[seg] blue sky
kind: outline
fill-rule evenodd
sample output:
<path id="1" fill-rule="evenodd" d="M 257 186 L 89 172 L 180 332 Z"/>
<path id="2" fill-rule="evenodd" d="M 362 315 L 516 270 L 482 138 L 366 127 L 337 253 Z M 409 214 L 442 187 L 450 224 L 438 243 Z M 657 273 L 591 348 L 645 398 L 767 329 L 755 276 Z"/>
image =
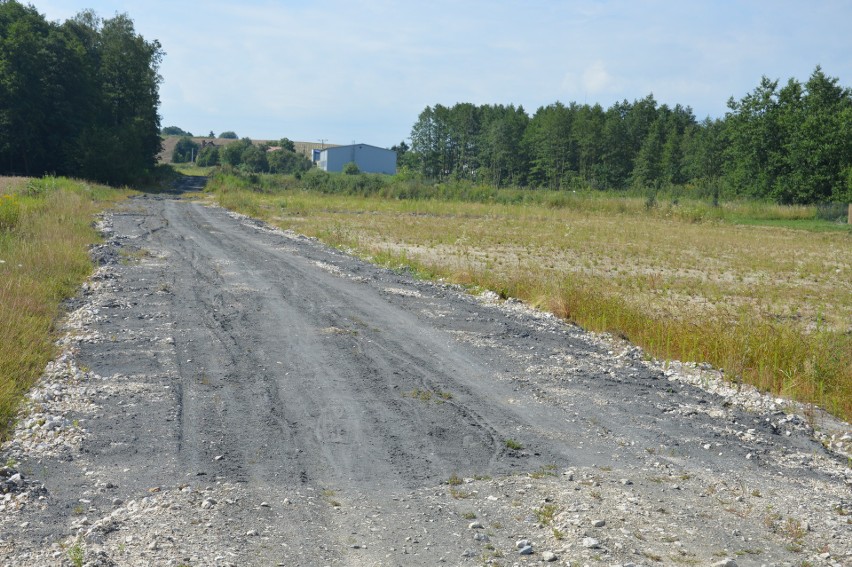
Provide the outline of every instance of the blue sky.
<path id="1" fill-rule="evenodd" d="M 530 113 L 554 101 L 600 103 L 606 108 L 618 100 L 633 100 L 653 93 L 659 103 L 690 105 L 698 118 L 723 116 L 729 96 L 740 98 L 756 87 L 762 75 L 785 82 L 792 76 L 804 82 L 818 63 L 844 86 L 852 86 L 852 2 L 847 0 L 569 1 L 381 1 L 301 0 L 297 2 L 258 0 L 189 2 L 185 1 L 31 0 L 49 20 L 64 20 L 89 7 L 103 17 L 127 12 L 144 38 L 160 40 L 166 53 L 161 69 L 162 125 L 177 125 L 198 135 L 227 130 L 256 139 L 290 138 L 298 141 L 361 142 L 388 147 L 408 137 L 418 114 L 428 105 L 462 102 L 520 104 Z"/>

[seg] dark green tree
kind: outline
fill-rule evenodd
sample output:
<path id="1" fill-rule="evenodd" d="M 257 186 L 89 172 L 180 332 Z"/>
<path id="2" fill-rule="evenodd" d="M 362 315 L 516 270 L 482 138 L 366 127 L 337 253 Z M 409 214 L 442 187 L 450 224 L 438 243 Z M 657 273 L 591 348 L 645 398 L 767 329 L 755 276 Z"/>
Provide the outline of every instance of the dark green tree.
<path id="1" fill-rule="evenodd" d="M 288 138 L 284 137 L 277 141 L 273 145 L 292 152 L 296 152 L 295 143 Z"/>
<path id="2" fill-rule="evenodd" d="M 604 187 L 619 189 L 624 188 L 628 185 L 636 151 L 632 146 L 627 119 L 632 111 L 633 106 L 625 100 L 612 106 L 605 113 L 602 144 L 603 150 L 598 171 L 598 179 Z"/>
<path id="3" fill-rule="evenodd" d="M 411 152 L 417 156 L 420 171 L 425 177 L 433 179 L 441 179 L 444 172 L 442 168 L 441 133 L 435 110 L 431 107 L 427 106 L 420 114 L 411 131 Z"/>
<path id="4" fill-rule="evenodd" d="M 203 167 L 220 165 L 219 153 L 220 149 L 218 146 L 208 145 L 199 150 L 196 160 L 196 164 Z"/>
<path id="5" fill-rule="evenodd" d="M 124 14 L 103 22 L 91 11 L 83 12 L 73 19 L 60 24 L 48 22 L 32 8 L 13 0 L 0 1 L 0 171 L 33 175 L 52 173 L 73 175 L 111 183 L 126 183 L 140 176 L 154 165 L 161 145 L 158 108 L 160 78 L 157 72 L 162 55 L 159 43 L 147 41 L 135 34 L 131 20 Z"/>
<path id="6" fill-rule="evenodd" d="M 65 82 L 57 66 L 70 55 L 66 50 L 74 48 L 63 44 L 54 25 L 50 24 L 31 6 L 24 6 L 17 2 L 2 2 L 0 6 L 0 152 L 3 170 L 10 173 L 37 175 L 50 170 L 62 169 L 55 158 L 55 139 L 50 133 L 55 124 L 64 130 L 65 118 L 56 114 L 62 110 L 55 105 L 62 103 L 55 89 L 64 90 Z"/>
<path id="7" fill-rule="evenodd" d="M 784 134 L 784 153 L 787 163 L 784 174 L 772 188 L 772 195 L 776 200 L 786 203 L 806 203 L 834 201 L 848 201 L 845 173 L 852 163 L 852 91 L 838 85 L 838 79 L 828 77 L 818 65 L 803 88 L 792 80 L 779 94 L 779 100 L 782 106 L 781 127 Z"/>
<path id="8" fill-rule="evenodd" d="M 572 133 L 573 124 L 576 114 L 576 105 L 566 106 L 559 102 L 539 108 L 530 120 L 522 140 L 522 146 L 529 159 L 530 168 L 528 174 L 529 181 L 534 185 L 557 189 L 568 179 L 568 175 L 577 159 L 577 148 Z"/>
<path id="9" fill-rule="evenodd" d="M 163 127 L 161 131 L 162 135 L 169 136 L 184 136 L 193 137 L 192 133 L 186 131 L 176 126 L 170 126 L 166 127 Z"/>
<path id="10" fill-rule="evenodd" d="M 738 193 L 758 197 L 764 197 L 769 195 L 786 165 L 781 129 L 778 95 L 778 81 L 773 81 L 764 76 L 756 89 L 737 102 L 732 97 L 728 103 L 729 111 L 726 115 L 726 127 L 729 143 L 725 157 L 726 165 L 726 177 Z"/>
<path id="11" fill-rule="evenodd" d="M 199 144 L 193 141 L 191 137 L 184 136 L 179 139 L 173 151 L 172 158 L 172 162 L 177 163 L 185 163 L 193 161 L 199 153 Z"/>
<path id="12" fill-rule="evenodd" d="M 260 173 L 269 171 L 269 164 L 267 158 L 267 146 L 263 145 L 260 146 L 249 143 L 244 149 L 241 155 L 240 162 L 240 167 L 245 171 L 252 173 Z"/>
<path id="13" fill-rule="evenodd" d="M 653 124 L 645 139 L 635 160 L 632 178 L 635 187 L 659 187 L 661 181 L 663 148 L 665 143 L 666 121 L 664 116 L 660 116 Z"/>
<path id="14" fill-rule="evenodd" d="M 267 153 L 267 159 L 270 172 L 282 174 L 294 174 L 309 170 L 313 165 L 311 161 L 303 155 L 284 148 Z"/>
<path id="15" fill-rule="evenodd" d="M 604 109 L 598 104 L 591 106 L 585 105 L 578 107 L 572 130 L 577 150 L 577 162 L 572 165 L 572 171 L 577 173 L 584 186 L 595 188 L 603 188 L 602 184 L 601 173 L 605 150 L 604 146 L 605 116 Z"/>
<path id="16" fill-rule="evenodd" d="M 98 90 L 100 94 L 97 106 L 97 117 L 84 132 L 84 142 L 81 146 L 80 170 L 84 177 L 104 180 L 116 184 L 130 183 L 156 165 L 156 158 L 161 148 L 158 86 L 161 81 L 158 70 L 163 54 L 159 41 L 149 42 L 135 32 L 132 20 L 125 15 L 118 15 L 101 23 L 96 55 L 98 60 Z"/>
<path id="17" fill-rule="evenodd" d="M 721 181 L 723 174 L 724 159 L 726 144 L 725 122 L 720 119 L 713 120 L 708 117 L 699 124 L 685 130 L 682 146 L 683 158 L 682 174 L 685 178 L 698 186 L 702 192 L 702 196 L 711 196 L 716 204 L 721 194 Z"/>
<path id="18" fill-rule="evenodd" d="M 481 108 L 481 138 L 478 151 L 478 161 L 482 174 L 481 179 L 495 186 L 525 183 L 528 167 L 526 154 L 522 145 L 523 137 L 529 122 L 529 117 L 521 106 L 486 105 Z"/>
<path id="19" fill-rule="evenodd" d="M 225 131 L 225 132 L 220 133 L 219 138 L 228 139 L 238 139 L 238 137 L 236 133 L 232 131 Z"/>
<path id="20" fill-rule="evenodd" d="M 248 148 L 252 146 L 252 141 L 248 138 L 243 138 L 223 146 L 220 148 L 219 153 L 220 162 L 224 165 L 226 164 L 235 167 L 237 167 L 242 164 L 243 158 L 243 154 Z"/>

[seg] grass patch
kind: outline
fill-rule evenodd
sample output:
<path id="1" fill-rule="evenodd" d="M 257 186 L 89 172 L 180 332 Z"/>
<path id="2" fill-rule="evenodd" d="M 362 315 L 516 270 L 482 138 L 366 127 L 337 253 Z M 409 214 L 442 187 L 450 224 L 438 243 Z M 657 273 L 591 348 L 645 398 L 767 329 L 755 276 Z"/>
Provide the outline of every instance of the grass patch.
<path id="1" fill-rule="evenodd" d="M 534 512 L 537 519 L 540 524 L 547 525 L 551 524 L 558 510 L 557 506 L 552 504 L 546 504 L 535 510 Z"/>
<path id="2" fill-rule="evenodd" d="M 457 486 L 463 484 L 463 479 L 460 477 L 455 473 L 453 473 L 448 479 L 447 481 L 446 481 L 448 485 L 453 486 Z"/>
<path id="3" fill-rule="evenodd" d="M 178 164 L 171 164 L 171 167 L 177 172 L 183 175 L 205 177 L 211 175 L 217 168 L 214 166 L 205 167 L 199 166 L 193 163 L 182 163 Z"/>
<path id="4" fill-rule="evenodd" d="M 76 543 L 67 550 L 67 555 L 69 560 L 74 567 L 80 567 L 84 564 L 85 552 L 83 548 L 80 543 Z"/>
<path id="5" fill-rule="evenodd" d="M 434 401 L 437 403 L 443 403 L 452 399 L 452 395 L 450 392 L 440 391 L 435 392 L 418 388 L 411 391 L 411 392 L 402 394 L 405 397 L 409 397 L 424 402 Z"/>
<path id="6" fill-rule="evenodd" d="M 464 491 L 454 487 L 451 487 L 449 490 L 450 495 L 455 499 L 465 499 L 470 498 L 474 495 L 472 493 Z"/>
<path id="7" fill-rule="evenodd" d="M 93 216 L 107 206 L 127 196 L 129 192 L 61 178 L 21 179 L 0 178 L 0 202 L 4 208 L 14 206 L 17 211 L 14 216 L 7 212 L 0 214 L 4 220 L 0 226 L 0 438 L 4 438 L 10 430 L 22 396 L 38 378 L 46 365 L 56 354 L 54 322 L 59 314 L 61 301 L 74 294 L 93 269 L 86 248 L 99 240 L 92 226 Z"/>
<path id="8" fill-rule="evenodd" d="M 508 439 L 504 441 L 505 446 L 509 449 L 514 450 L 521 450 L 523 449 L 523 445 L 519 442 L 515 440 L 511 439 Z"/>
<path id="9" fill-rule="evenodd" d="M 556 476 L 556 472 L 557 466 L 552 464 L 550 465 L 543 465 L 539 470 L 529 473 L 530 478 L 539 479 L 548 477 L 552 477 Z"/>
<path id="10" fill-rule="evenodd" d="M 462 184 L 436 187 L 412 186 L 388 178 L 378 190 L 330 186 L 331 181 L 260 176 L 253 182 L 248 178 L 223 174 L 209 183 L 220 205 L 357 252 L 393 269 L 406 269 L 422 277 L 442 279 L 520 299 L 594 331 L 605 331 L 630 340 L 658 359 L 709 362 L 733 381 L 752 384 L 761 390 L 819 405 L 847 420 L 852 418 L 852 234 L 848 225 L 817 219 L 816 207 L 791 207 L 749 202 L 722 203 L 719 207 L 685 198 L 646 209 L 643 198 L 622 195 L 479 188 Z"/>
<path id="11" fill-rule="evenodd" d="M 331 489 L 324 489 L 321 494 L 328 504 L 335 508 L 341 507 L 342 505 L 339 501 L 335 499 L 336 491 Z"/>

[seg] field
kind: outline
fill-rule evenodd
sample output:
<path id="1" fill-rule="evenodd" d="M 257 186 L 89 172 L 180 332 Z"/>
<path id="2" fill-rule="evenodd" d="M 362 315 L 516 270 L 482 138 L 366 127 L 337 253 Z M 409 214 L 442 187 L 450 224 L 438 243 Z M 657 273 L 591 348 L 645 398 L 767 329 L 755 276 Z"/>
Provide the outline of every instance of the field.
<path id="1" fill-rule="evenodd" d="M 62 179 L 46 178 L 42 179 L 0 178 L 0 323 L 0 439 L 15 416 L 18 401 L 40 375 L 46 364 L 55 354 L 53 326 L 63 300 L 76 292 L 79 286 L 91 272 L 92 265 L 88 255 L 88 246 L 99 239 L 92 225 L 94 214 L 115 200 L 125 196 L 128 192 Z"/>
<path id="2" fill-rule="evenodd" d="M 814 220 L 814 208 L 731 202 L 720 207 L 688 201 L 650 203 L 640 198 L 565 193 L 543 196 L 538 203 L 502 204 L 439 200 L 407 200 L 323 194 L 301 190 L 285 181 L 277 191 L 266 182 L 263 193 L 240 187 L 236 180 L 223 177 L 211 183 L 220 204 L 347 249 L 393 267 L 408 266 L 425 276 L 496 291 L 503 297 L 516 297 L 593 330 L 610 332 L 635 342 L 656 358 L 707 362 L 724 369 L 729 379 L 753 384 L 762 390 L 821 405 L 836 415 L 852 419 L 852 235 L 847 226 Z"/>

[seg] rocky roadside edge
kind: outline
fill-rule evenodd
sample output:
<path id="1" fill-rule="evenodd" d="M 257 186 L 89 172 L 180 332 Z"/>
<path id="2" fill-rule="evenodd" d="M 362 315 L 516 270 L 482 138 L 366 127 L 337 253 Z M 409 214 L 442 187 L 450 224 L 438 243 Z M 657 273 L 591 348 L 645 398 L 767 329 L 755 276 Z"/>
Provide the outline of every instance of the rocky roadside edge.
<path id="1" fill-rule="evenodd" d="M 814 484 L 813 501 L 803 508 L 798 491 L 786 491 L 791 486 L 770 478 L 760 489 L 702 475 L 685 476 L 663 458 L 650 458 L 647 466 L 628 478 L 600 467 L 560 471 L 548 469 L 507 478 L 450 479 L 446 485 L 388 497 L 392 501 L 421 511 L 411 522 L 411 534 L 392 545 L 368 536 L 352 544 L 348 552 L 356 560 L 405 564 L 397 555 L 428 556 L 451 564 L 474 561 L 500 565 L 526 561 L 634 565 L 700 561 L 711 546 L 718 565 L 735 564 L 737 557 L 762 561 L 760 546 L 768 538 L 775 538 L 790 549 L 809 547 L 801 559 L 822 565 L 840 565 L 852 559 L 848 515 L 852 513 L 852 502 L 845 493 Z M 47 546 L 27 548 L 8 536 L 28 527 L 27 509 L 48 507 L 49 496 L 43 483 L 15 467 L 24 455 L 31 461 L 53 459 L 76 460 L 82 476 L 91 477 L 91 491 L 105 492 L 115 489 L 87 468 L 80 447 L 87 433 L 86 420 L 70 421 L 68 415 L 90 415 L 98 410 L 92 401 L 103 387 L 121 391 L 120 376 L 102 377 L 77 365 L 73 354 L 78 343 L 102 340 L 90 329 L 117 273 L 114 266 L 122 239 L 112 236 L 108 214 L 99 225 L 109 242 L 92 252 L 106 261 L 83 287 L 84 304 L 66 317 L 61 355 L 48 365 L 38 385 L 29 393 L 13 437 L 2 448 L 3 467 L 0 471 L 0 523 L 4 535 L 0 543 L 0 564 L 17 565 L 233 565 L 270 537 L 271 525 L 263 520 L 236 541 L 223 541 L 231 510 L 237 508 L 286 514 L 286 509 L 328 505 L 318 494 L 297 494 L 273 503 L 257 502 L 241 486 L 222 482 L 149 488 L 148 493 L 128 500 L 113 498 L 114 511 L 98 519 L 88 518 L 84 493 L 66 538 Z M 722 396 L 728 403 L 771 415 L 782 432 L 793 428 L 813 433 L 829 450 L 849 454 L 849 426 L 823 416 L 814 432 L 814 420 L 781 411 L 803 407 L 744 388 L 729 387 L 720 373 L 706 366 L 645 360 L 673 381 L 685 381 Z M 488 291 L 477 299 L 488 305 L 538 319 L 543 325 L 564 325 L 550 315 L 533 310 L 516 301 L 501 302 Z M 594 339 L 608 347 L 610 356 L 644 359 L 641 350 L 601 334 Z M 730 538 L 710 542 L 700 523 L 710 521 L 722 525 Z M 376 513 L 370 523 L 374 534 L 393 529 L 394 516 Z M 346 501 L 341 495 L 340 517 L 371 510 L 370 504 Z M 817 464 L 852 483 L 852 472 L 827 459 Z M 743 518 L 761 516 L 759 526 L 739 527 Z M 452 550 L 468 540 L 460 557 Z"/>

